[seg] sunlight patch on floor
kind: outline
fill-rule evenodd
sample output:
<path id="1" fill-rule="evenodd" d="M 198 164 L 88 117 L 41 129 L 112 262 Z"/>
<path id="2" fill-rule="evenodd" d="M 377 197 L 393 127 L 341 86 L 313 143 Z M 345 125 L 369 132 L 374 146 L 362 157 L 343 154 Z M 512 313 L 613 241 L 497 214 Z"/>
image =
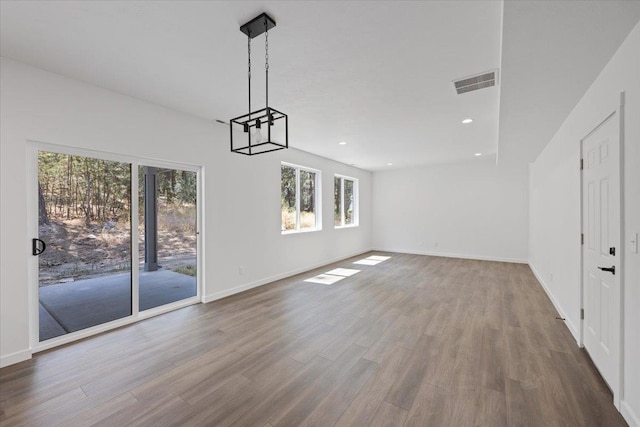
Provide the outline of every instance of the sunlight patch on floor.
<path id="1" fill-rule="evenodd" d="M 336 269 L 329 271 L 325 274 L 331 275 L 335 275 L 340 276 L 349 277 L 360 272 L 362 270 L 352 269 L 340 268 L 336 268 Z"/>
<path id="2" fill-rule="evenodd" d="M 360 272 L 362 270 L 343 268 L 337 268 L 323 274 L 304 280 L 306 282 L 330 285 L 334 284 L 343 279 L 354 275 Z M 373 255 L 361 260 L 354 262 L 354 264 L 369 265 L 375 265 L 392 258 L 388 256 L 381 256 Z"/>
<path id="3" fill-rule="evenodd" d="M 365 265 L 376 265 L 391 258 L 392 257 L 386 256 L 378 256 L 374 255 L 358 261 L 355 261 L 354 264 Z"/>
<path id="4" fill-rule="evenodd" d="M 385 261 L 391 258 L 390 256 L 379 256 L 373 255 L 375 256 L 370 256 L 366 259 L 381 261 Z"/>
<path id="5" fill-rule="evenodd" d="M 338 276 L 326 274 L 321 274 L 319 275 L 305 280 L 305 282 L 317 283 L 320 284 L 331 285 L 345 278 L 344 276 Z"/>

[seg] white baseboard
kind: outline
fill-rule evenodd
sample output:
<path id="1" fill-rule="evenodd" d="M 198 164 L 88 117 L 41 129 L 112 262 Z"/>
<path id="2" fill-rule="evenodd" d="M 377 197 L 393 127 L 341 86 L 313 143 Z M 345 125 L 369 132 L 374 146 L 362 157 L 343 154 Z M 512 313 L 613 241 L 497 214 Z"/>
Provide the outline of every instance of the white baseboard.
<path id="1" fill-rule="evenodd" d="M 529 266 L 538 281 L 553 304 L 558 313 L 561 317 L 565 319 L 565 322 L 571 333 L 579 346 L 581 345 L 580 340 L 579 334 L 579 330 L 572 321 L 571 318 L 566 315 L 566 313 L 560 304 L 554 296 L 547 285 L 538 272 L 533 264 L 529 263 Z"/>
<path id="2" fill-rule="evenodd" d="M 32 358 L 32 354 L 31 350 L 27 349 L 28 350 L 24 350 L 16 352 L 0 357 L 0 368 L 4 368 L 4 367 L 18 363 Z"/>
<path id="3" fill-rule="evenodd" d="M 372 249 L 365 249 L 343 256 L 326 260 L 316 264 L 310 265 L 276 275 L 254 281 L 208 295 L 203 297 L 202 302 L 207 303 L 212 302 L 229 296 L 261 286 L 266 284 L 302 273 L 333 263 L 372 251 Z"/>
<path id="4" fill-rule="evenodd" d="M 623 400 L 621 403 L 621 413 L 629 425 L 631 427 L 640 427 L 640 418 L 632 409 L 627 402 Z"/>
<path id="5" fill-rule="evenodd" d="M 497 257 L 480 255 L 457 254 L 440 252 L 412 250 L 392 248 L 377 248 L 373 250 L 384 252 L 388 252 L 409 254 L 418 255 L 423 255 L 440 257 L 455 258 L 489 261 L 502 262 L 515 263 L 528 264 L 527 260 L 512 258 Z"/>

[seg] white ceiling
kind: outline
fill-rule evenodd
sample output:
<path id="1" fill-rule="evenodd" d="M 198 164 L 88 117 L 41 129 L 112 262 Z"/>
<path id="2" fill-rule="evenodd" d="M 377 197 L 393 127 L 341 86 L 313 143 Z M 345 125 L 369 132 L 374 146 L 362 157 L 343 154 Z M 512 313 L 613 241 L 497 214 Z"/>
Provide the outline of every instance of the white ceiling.
<path id="1" fill-rule="evenodd" d="M 17 2 L 1 1 L 1 55 L 122 93 L 211 120 L 232 118 L 246 112 L 246 38 L 237 27 L 265 10 L 278 22 L 270 34 L 270 105 L 290 115 L 290 146 L 370 170 L 377 170 L 474 159 L 474 152 L 494 157 L 498 146 L 498 121 L 500 125 L 500 158 L 531 161 L 549 139 L 640 16 L 640 2 L 589 2 L 593 7 L 578 2 L 549 6 L 549 2 L 506 2 L 504 14 L 504 48 L 501 59 L 502 1 L 358 2 L 190 2 L 156 1 L 125 2 L 73 1 Z M 502 86 L 456 96 L 451 80 L 501 67 Z M 253 40 L 254 108 L 263 102 L 263 36 Z M 583 41 L 597 47 L 593 52 L 579 48 L 576 53 L 589 55 L 575 70 L 570 66 L 581 59 L 565 55 Z M 460 124 L 468 116 L 475 120 L 471 125 Z M 537 111 L 553 104 L 559 108 Z"/>

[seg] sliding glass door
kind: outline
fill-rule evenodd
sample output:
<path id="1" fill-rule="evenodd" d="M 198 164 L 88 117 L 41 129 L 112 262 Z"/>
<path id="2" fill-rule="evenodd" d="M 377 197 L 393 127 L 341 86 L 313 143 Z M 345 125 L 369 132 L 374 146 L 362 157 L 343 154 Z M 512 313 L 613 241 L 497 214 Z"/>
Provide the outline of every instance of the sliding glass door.
<path id="1" fill-rule="evenodd" d="M 37 149 L 37 186 L 31 186 L 37 198 L 38 224 L 36 237 L 32 238 L 32 252 L 37 258 L 37 312 L 38 342 L 54 340 L 59 343 L 62 336 L 113 322 L 104 328 L 95 328 L 87 333 L 97 332 L 124 323 L 115 321 L 128 318 L 127 322 L 195 302 L 199 294 L 197 269 L 198 243 L 198 169 L 194 167 L 176 168 L 170 163 L 121 160 L 121 156 L 76 154 L 66 149 L 57 152 L 53 149 Z"/>
<path id="2" fill-rule="evenodd" d="M 38 238 L 32 242 L 34 255 L 38 255 L 39 340 L 43 341 L 56 337 L 132 315 L 131 198 L 131 164 L 88 157 L 38 151 Z"/>

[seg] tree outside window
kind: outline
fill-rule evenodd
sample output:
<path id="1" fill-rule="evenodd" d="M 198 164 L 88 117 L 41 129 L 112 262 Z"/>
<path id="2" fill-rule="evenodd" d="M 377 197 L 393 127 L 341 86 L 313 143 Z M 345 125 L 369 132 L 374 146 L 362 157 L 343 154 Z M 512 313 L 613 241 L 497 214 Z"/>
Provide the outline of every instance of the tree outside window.
<path id="1" fill-rule="evenodd" d="M 320 172 L 309 168 L 283 163 L 281 167 L 281 232 L 309 231 L 321 229 L 319 215 L 319 189 L 318 187 Z"/>
<path id="2" fill-rule="evenodd" d="M 341 227 L 358 225 L 358 210 L 357 179 L 353 178 L 336 175 L 334 178 L 334 224 L 336 228 Z"/>

